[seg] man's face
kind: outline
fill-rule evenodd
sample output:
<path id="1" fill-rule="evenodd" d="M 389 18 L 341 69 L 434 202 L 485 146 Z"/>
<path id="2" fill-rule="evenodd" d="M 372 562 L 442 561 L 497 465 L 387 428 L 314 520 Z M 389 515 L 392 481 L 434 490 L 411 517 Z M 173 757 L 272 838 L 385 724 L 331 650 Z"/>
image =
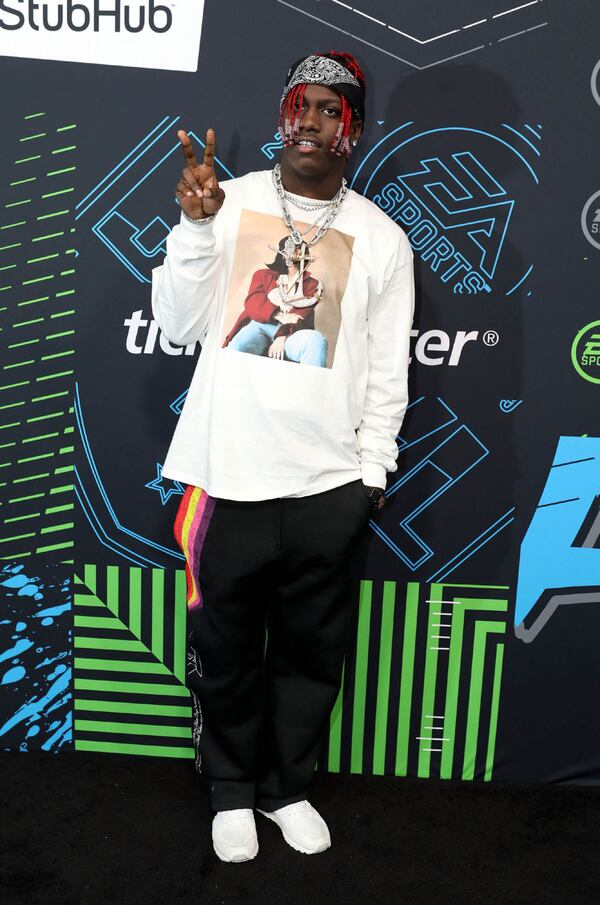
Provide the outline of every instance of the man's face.
<path id="1" fill-rule="evenodd" d="M 329 149 L 337 131 L 341 117 L 342 103 L 340 96 L 329 88 L 319 85 L 308 85 L 305 91 L 303 108 L 300 113 L 300 125 L 298 139 L 294 144 L 283 149 L 283 154 L 287 164 L 300 175 L 309 176 L 325 175 L 333 169 L 343 169 L 345 159 L 332 154 Z M 351 127 L 351 138 L 357 140 L 361 131 L 361 123 L 353 120 Z"/>

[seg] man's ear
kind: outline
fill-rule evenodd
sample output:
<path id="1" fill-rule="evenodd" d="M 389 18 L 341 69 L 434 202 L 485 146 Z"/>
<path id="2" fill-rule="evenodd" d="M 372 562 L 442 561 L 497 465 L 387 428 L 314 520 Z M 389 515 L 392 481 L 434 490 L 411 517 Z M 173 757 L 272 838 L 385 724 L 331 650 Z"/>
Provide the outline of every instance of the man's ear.
<path id="1" fill-rule="evenodd" d="M 351 123 L 350 128 L 350 136 L 353 141 L 358 141 L 363 131 L 363 122 L 357 119 L 353 119 Z"/>

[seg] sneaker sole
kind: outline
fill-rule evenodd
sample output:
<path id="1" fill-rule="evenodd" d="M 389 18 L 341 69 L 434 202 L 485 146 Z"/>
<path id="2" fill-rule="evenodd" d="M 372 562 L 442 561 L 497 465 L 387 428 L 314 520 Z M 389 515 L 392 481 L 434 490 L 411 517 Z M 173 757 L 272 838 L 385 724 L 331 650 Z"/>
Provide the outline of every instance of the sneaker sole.
<path id="1" fill-rule="evenodd" d="M 281 830 L 285 841 L 293 848 L 300 853 L 309 854 L 321 853 L 331 846 L 331 842 L 324 843 L 323 845 L 315 849 L 308 849 L 302 846 L 290 837 L 281 825 L 276 817 L 257 808 L 257 811 L 275 823 Z"/>
<path id="2" fill-rule="evenodd" d="M 258 853 L 259 849 L 259 846 L 257 842 L 255 850 L 249 854 L 243 851 L 235 852 L 229 855 L 220 849 L 213 839 L 213 847 L 215 852 L 221 861 L 239 863 L 245 861 L 254 859 Z"/>

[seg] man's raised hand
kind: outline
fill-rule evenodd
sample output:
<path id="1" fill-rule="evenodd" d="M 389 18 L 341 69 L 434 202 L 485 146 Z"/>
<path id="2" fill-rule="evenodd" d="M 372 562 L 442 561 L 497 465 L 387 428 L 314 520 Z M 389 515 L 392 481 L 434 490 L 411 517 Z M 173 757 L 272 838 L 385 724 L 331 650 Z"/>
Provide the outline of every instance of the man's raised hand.
<path id="1" fill-rule="evenodd" d="M 201 218 L 216 213 L 221 207 L 225 198 L 224 190 L 219 187 L 214 168 L 215 144 L 215 131 L 210 127 L 207 131 L 203 160 L 202 164 L 198 164 L 190 138 L 184 130 L 179 130 L 177 134 L 181 144 L 186 163 L 176 187 L 176 195 L 181 207 L 187 215 L 193 218 Z"/>

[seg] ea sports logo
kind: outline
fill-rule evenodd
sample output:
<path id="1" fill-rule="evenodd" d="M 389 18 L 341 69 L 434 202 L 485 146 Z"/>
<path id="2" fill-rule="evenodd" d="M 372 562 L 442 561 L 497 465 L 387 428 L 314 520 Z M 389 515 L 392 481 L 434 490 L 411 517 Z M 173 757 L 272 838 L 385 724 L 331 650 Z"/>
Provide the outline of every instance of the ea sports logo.
<path id="1" fill-rule="evenodd" d="M 585 237 L 595 248 L 600 249 L 600 191 L 597 191 L 588 199 L 583 209 L 581 217 L 581 226 Z"/>
<path id="2" fill-rule="evenodd" d="M 600 384 L 600 321 L 595 321 L 582 328 L 577 334 L 573 342 L 571 352 L 572 362 L 578 374 L 589 382 Z"/>
<path id="3" fill-rule="evenodd" d="M 526 292 L 526 278 L 532 268 L 527 268 L 525 276 L 521 265 L 510 252 L 512 233 L 524 234 L 531 190 L 536 192 L 539 179 L 536 173 L 538 150 L 529 135 L 526 151 L 518 135 L 509 136 L 502 130 L 477 129 L 459 124 L 424 128 L 409 120 L 395 127 L 372 148 L 357 169 L 351 187 L 360 184 L 361 191 L 405 231 L 425 270 L 451 294 L 485 298 L 492 293 L 515 297 L 515 290 Z M 534 137 L 539 143 L 542 134 L 535 132 Z"/>

